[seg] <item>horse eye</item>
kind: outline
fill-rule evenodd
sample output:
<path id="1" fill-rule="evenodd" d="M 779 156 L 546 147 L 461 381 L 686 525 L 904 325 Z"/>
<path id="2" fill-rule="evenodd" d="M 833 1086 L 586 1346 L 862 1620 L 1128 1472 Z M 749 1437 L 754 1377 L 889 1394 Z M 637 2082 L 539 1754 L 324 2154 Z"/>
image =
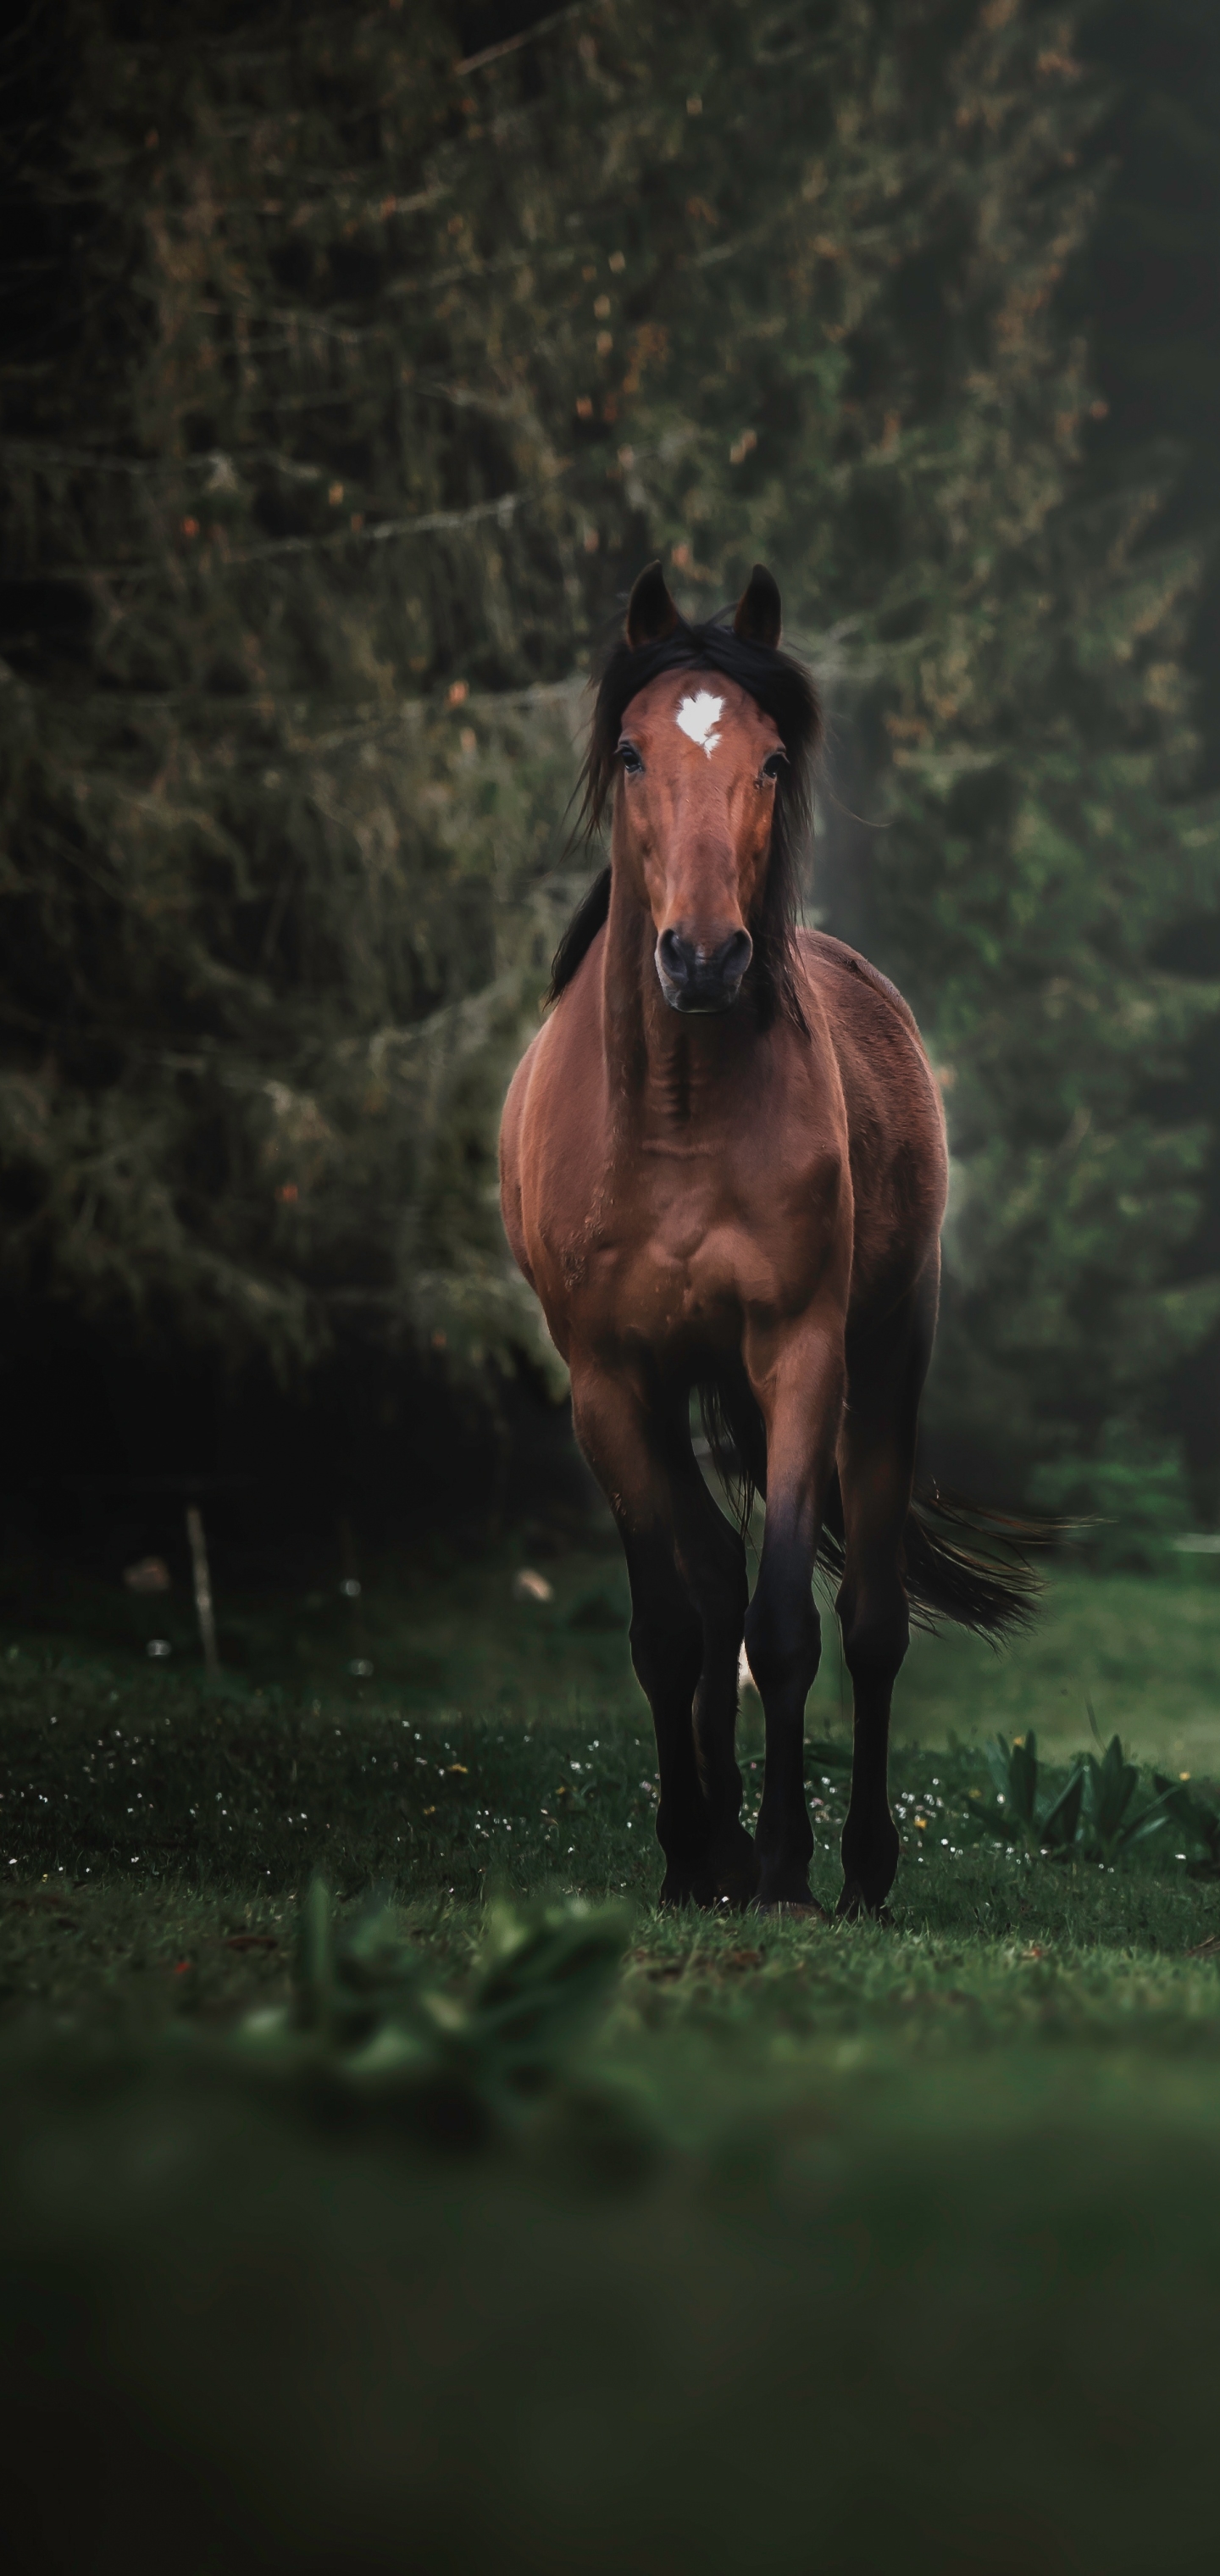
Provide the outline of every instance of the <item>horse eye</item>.
<path id="1" fill-rule="evenodd" d="M 764 760 L 760 774 L 761 778 L 773 781 L 777 779 L 786 760 L 786 756 L 782 749 L 777 749 Z"/>
<path id="2" fill-rule="evenodd" d="M 643 771 L 644 765 L 642 758 L 634 744 L 623 738 L 618 745 L 618 755 L 625 771 L 631 774 L 638 774 Z"/>

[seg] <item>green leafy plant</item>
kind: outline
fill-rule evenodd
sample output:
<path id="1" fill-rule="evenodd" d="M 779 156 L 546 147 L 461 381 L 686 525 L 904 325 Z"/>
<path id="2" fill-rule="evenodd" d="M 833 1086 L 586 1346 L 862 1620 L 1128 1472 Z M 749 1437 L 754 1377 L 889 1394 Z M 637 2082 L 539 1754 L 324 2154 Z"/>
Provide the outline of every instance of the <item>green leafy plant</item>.
<path id="1" fill-rule="evenodd" d="M 1100 1761 L 1092 1754 L 1086 1755 L 1083 1770 L 1082 1826 L 1084 1844 L 1089 1856 L 1109 1865 L 1165 1829 L 1169 1816 L 1161 1798 L 1135 1812 L 1132 1805 L 1139 1782 L 1138 1768 L 1124 1756 L 1120 1736 L 1113 1735 Z"/>
<path id="2" fill-rule="evenodd" d="M 1032 1731 L 1009 1745 L 1001 1735 L 987 1749 L 988 1764 L 996 1790 L 997 1808 L 990 1821 L 1007 1839 L 1021 1839 L 1030 1850 L 1069 1850 L 1078 1833 L 1084 1784 L 1082 1768 L 1076 1767 L 1064 1788 L 1054 1795 L 1040 1794 L 1036 1734 Z"/>
<path id="3" fill-rule="evenodd" d="M 1175 1821 L 1197 1850 L 1220 1864 L 1220 1814 L 1180 1783 L 1154 1773 L 1155 1797 L 1141 1805 L 1136 1799 L 1140 1776 L 1137 1766 L 1125 1756 L 1117 1733 L 1104 1748 L 1091 1705 L 1087 1709 L 1101 1757 L 1087 1753 L 1074 1767 L 1065 1785 L 1055 1793 L 1042 1790 L 1035 1732 L 1010 1743 L 1001 1735 L 987 1749 L 987 1761 L 997 1796 L 992 1810 L 982 1810 L 986 1823 L 1008 1841 L 1021 1841 L 1030 1852 L 1065 1853 L 1076 1851 L 1109 1866 L 1139 1848 Z"/>
<path id="4" fill-rule="evenodd" d="M 1109 1865 L 1165 1829 L 1172 1816 L 1195 1832 L 1190 1812 L 1197 1803 L 1184 1799 L 1183 1785 L 1154 1774 L 1157 1796 L 1135 1813 L 1131 1808 L 1139 1777 L 1137 1767 L 1124 1756 L 1120 1738 L 1115 1733 L 1099 1760 L 1091 1753 L 1084 1758 L 1083 1840 L 1088 1856 Z M 1099 1748 L 1103 1742 L 1091 1701 L 1085 1700 L 1090 1726 Z M 1220 1818 L 1210 1818 L 1220 1844 Z M 1197 1810 L 1202 1819 L 1210 1813 L 1201 1807 Z"/>
<path id="5" fill-rule="evenodd" d="M 478 2145 L 511 2128 L 529 2103 L 560 2087 L 605 2010 L 626 1944 L 627 1920 L 620 1908 L 592 1908 L 577 1900 L 523 1912 L 501 1903 L 489 1909 L 489 1932 L 465 1995 L 437 1983 L 403 1934 L 395 1909 L 375 1901 L 351 1926 L 338 1927 L 330 1891 L 315 1879 L 298 1921 L 292 1997 L 288 2005 L 252 2013 L 240 2024 L 233 2045 L 249 2063 L 272 2073 L 304 2078 L 328 2096 L 376 2102 L 446 2145 Z"/>
<path id="6" fill-rule="evenodd" d="M 1220 1867 L 1220 1812 L 1180 1780 L 1174 1780 L 1158 1772 L 1153 1773 L 1154 1784 L 1166 1813 L 1186 1839 L 1194 1845 L 1196 1856 L 1205 1858 L 1215 1867 Z"/>

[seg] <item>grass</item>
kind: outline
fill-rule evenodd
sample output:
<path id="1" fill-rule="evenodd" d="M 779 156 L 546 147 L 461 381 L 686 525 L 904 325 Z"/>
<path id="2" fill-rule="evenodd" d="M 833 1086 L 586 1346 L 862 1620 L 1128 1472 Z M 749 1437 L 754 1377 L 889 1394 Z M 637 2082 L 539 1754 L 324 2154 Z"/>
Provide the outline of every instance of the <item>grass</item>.
<path id="1" fill-rule="evenodd" d="M 1220 1773 L 1220 1720 L 1210 1711 L 1220 1600 L 1208 1584 L 1059 1582 L 1041 1633 L 1001 1662 L 963 1640 L 920 1641 L 908 1667 L 894 1777 L 904 1850 L 891 1929 L 658 1917 L 652 1742 L 613 1627 L 618 1569 L 594 1557 L 551 1565 L 552 1603 L 513 1603 L 510 1562 L 457 1570 L 397 1608 L 374 1582 L 361 1604 L 369 1682 L 353 1687 L 342 1612 L 303 1687 L 268 1616 L 239 1672 L 209 1687 L 179 1654 L 150 1667 L 139 1635 L 98 1638 L 78 1601 L 70 1652 L 27 1618 L 3 1652 L 0 2287 L 5 2414 L 37 2564 L 91 2570 L 434 2568 L 725 2570 L 758 2553 L 854 2571 L 1194 2568 L 1208 2555 L 1220 2237 L 1213 2177 L 1220 2110 L 1220 1883 L 1171 1829 L 1113 1866 L 1032 1855 L 997 1838 L 985 1733 L 1036 1729 L 1052 1792 L 1097 1720 L 1176 1772 Z M 832 1652 L 808 1719 L 818 1892 L 833 1899 L 848 1755 Z M 298 1930 L 315 1873 L 334 1890 L 335 1969 L 324 1932 Z M 758 1705 L 746 1699 L 742 1745 L 749 1792 L 759 1788 Z"/>
<path id="2" fill-rule="evenodd" d="M 1220 1772 L 1220 1587 L 1211 1573 L 1202 1577 L 1055 1576 L 1049 1587 L 1045 1609 L 1030 1632 L 1002 1656 L 960 1631 L 915 1640 L 898 1689 L 898 1733 L 907 1739 L 944 1744 L 955 1732 L 965 1737 L 1025 1733 L 1033 1725 L 1044 1748 L 1066 1755 L 1087 1740 L 1090 1702 L 1104 1736 L 1117 1732 L 1140 1759 L 1198 1773 Z"/>
<path id="3" fill-rule="evenodd" d="M 613 1531 L 606 1546 L 587 1545 L 537 1560 L 554 1596 L 546 1602 L 513 1599 L 521 1555 L 515 1547 L 472 1560 L 438 1543 L 430 1561 L 386 1558 L 364 1569 L 363 1589 L 354 1601 L 343 1596 L 337 1557 L 329 1579 L 251 1595 L 220 1574 L 218 1616 L 227 1687 L 235 1691 L 352 1697 L 353 1665 L 369 1666 L 368 1696 L 432 1717 L 441 1708 L 504 1712 L 519 1721 L 574 1703 L 608 1708 L 623 1720 L 638 1714 L 638 1697 L 624 1648 L 629 1596 Z M 1106 1736 L 1117 1730 L 1142 1759 L 1198 1771 L 1220 1768 L 1220 1560 L 1173 1558 L 1161 1580 L 1056 1571 L 1034 1628 L 1002 1655 L 959 1631 L 915 1637 L 896 1694 L 895 1733 L 899 1741 L 939 1745 L 1036 1728 L 1043 1743 L 1071 1752 L 1087 1737 L 1089 1701 Z M 117 1580 L 67 1578 L 47 1559 L 13 1557 L 0 1575 L 0 1625 L 7 1639 L 32 1655 L 99 1661 L 129 1688 L 148 1667 L 147 1645 L 157 1639 L 172 1650 L 153 1680 L 163 1684 L 198 1667 L 198 1644 L 185 1565 L 168 1595 L 133 1598 Z M 845 1723 L 849 1697 L 832 1619 L 826 1618 L 823 1667 L 813 1703 L 819 1732 Z"/>

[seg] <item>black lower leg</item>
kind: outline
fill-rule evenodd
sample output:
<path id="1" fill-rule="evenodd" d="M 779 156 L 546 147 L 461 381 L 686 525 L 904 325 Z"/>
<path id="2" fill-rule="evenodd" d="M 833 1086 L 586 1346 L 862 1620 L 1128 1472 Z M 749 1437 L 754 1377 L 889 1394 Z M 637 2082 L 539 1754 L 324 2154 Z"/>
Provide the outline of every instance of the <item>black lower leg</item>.
<path id="1" fill-rule="evenodd" d="M 844 1881 L 840 1912 L 879 1913 L 896 1875 L 900 1847 L 888 1797 L 888 1741 L 892 1692 L 909 1644 L 909 1612 L 903 1576 L 903 1545 L 913 1481 L 919 1402 L 935 1325 L 938 1267 L 934 1252 L 904 1308 L 889 1318 L 883 1330 L 853 1344 L 850 1354 L 850 1392 L 839 1456 L 848 1570 L 837 1603 L 854 1700 L 852 1789 L 842 1843 Z"/>
<path id="2" fill-rule="evenodd" d="M 664 1541 L 631 1539 L 626 1542 L 633 1606 L 630 1639 L 633 1664 L 652 1711 L 657 1745 L 660 1792 L 656 1832 L 667 1862 L 660 1898 L 666 1903 L 707 1902 L 711 1894 L 708 1864 L 710 1819 L 695 1760 L 692 1710 L 703 1661 L 702 1631 Z"/>
<path id="3" fill-rule="evenodd" d="M 844 1881 L 838 1912 L 853 1916 L 878 1913 L 893 1884 L 899 1857 L 899 1839 L 888 1801 L 888 1740 L 893 1686 L 906 1651 L 909 1625 L 905 1599 L 899 1593 L 891 1602 L 866 1614 L 855 1612 L 845 1624 L 844 1654 L 853 1682 L 853 1762 L 850 1801 L 841 1844 Z"/>
<path id="4" fill-rule="evenodd" d="M 713 1902 L 740 1906 L 754 1894 L 758 1872 L 753 1839 L 741 1822 L 743 1785 L 735 1750 L 739 1656 L 748 1591 L 744 1545 L 698 1479 L 697 1489 L 683 1495 L 679 1521 L 679 1566 L 702 1627 L 702 1666 L 695 1698 L 693 1731 L 696 1767 L 709 1819 L 708 1871 Z"/>
<path id="5" fill-rule="evenodd" d="M 820 1661 L 820 1622 L 812 1597 L 809 1555 L 773 1547 L 769 1561 L 766 1554 L 746 1623 L 747 1653 L 764 1703 L 766 1747 L 765 1786 L 755 1837 L 759 1865 L 758 1898 L 761 1903 L 812 1904 L 808 1875 L 814 1840 L 805 1798 L 803 1753 L 805 1703 Z"/>

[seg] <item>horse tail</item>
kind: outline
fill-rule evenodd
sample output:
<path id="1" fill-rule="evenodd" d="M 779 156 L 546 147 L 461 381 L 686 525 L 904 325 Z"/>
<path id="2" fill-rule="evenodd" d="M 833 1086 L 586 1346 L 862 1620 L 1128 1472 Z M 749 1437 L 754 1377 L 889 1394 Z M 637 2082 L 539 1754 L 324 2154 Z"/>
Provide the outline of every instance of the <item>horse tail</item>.
<path id="1" fill-rule="evenodd" d="M 696 1389 L 704 1435 L 716 1471 L 743 1536 L 747 1532 L 756 1496 L 767 1497 L 767 1450 L 764 1418 L 743 1374 L 738 1377 L 701 1382 Z"/>
<path id="2" fill-rule="evenodd" d="M 1061 1523 L 1004 1513 L 940 1491 L 934 1484 L 915 1493 L 905 1525 L 902 1570 L 913 1622 L 928 1631 L 947 1621 L 997 1641 L 1029 1625 L 1043 1588 L 1028 1552 L 1052 1544 L 1063 1533 Z M 756 1496 L 766 1497 L 766 1434 L 761 1412 L 746 1382 L 729 1379 L 701 1384 L 697 1390 L 707 1448 L 744 1536 Z M 820 1568 L 838 1581 L 847 1563 L 842 1499 L 836 1471 L 827 1494 L 818 1558 Z"/>
<path id="3" fill-rule="evenodd" d="M 909 1603 L 916 1624 L 932 1630 L 944 1619 L 996 1641 L 1029 1626 L 1043 1587 L 1039 1573 L 1029 1560 L 1029 1550 L 1051 1545 L 1061 1533 L 1061 1524 L 987 1509 L 957 1495 L 942 1494 L 934 1484 L 914 1495 L 904 1534 L 904 1572 Z"/>

